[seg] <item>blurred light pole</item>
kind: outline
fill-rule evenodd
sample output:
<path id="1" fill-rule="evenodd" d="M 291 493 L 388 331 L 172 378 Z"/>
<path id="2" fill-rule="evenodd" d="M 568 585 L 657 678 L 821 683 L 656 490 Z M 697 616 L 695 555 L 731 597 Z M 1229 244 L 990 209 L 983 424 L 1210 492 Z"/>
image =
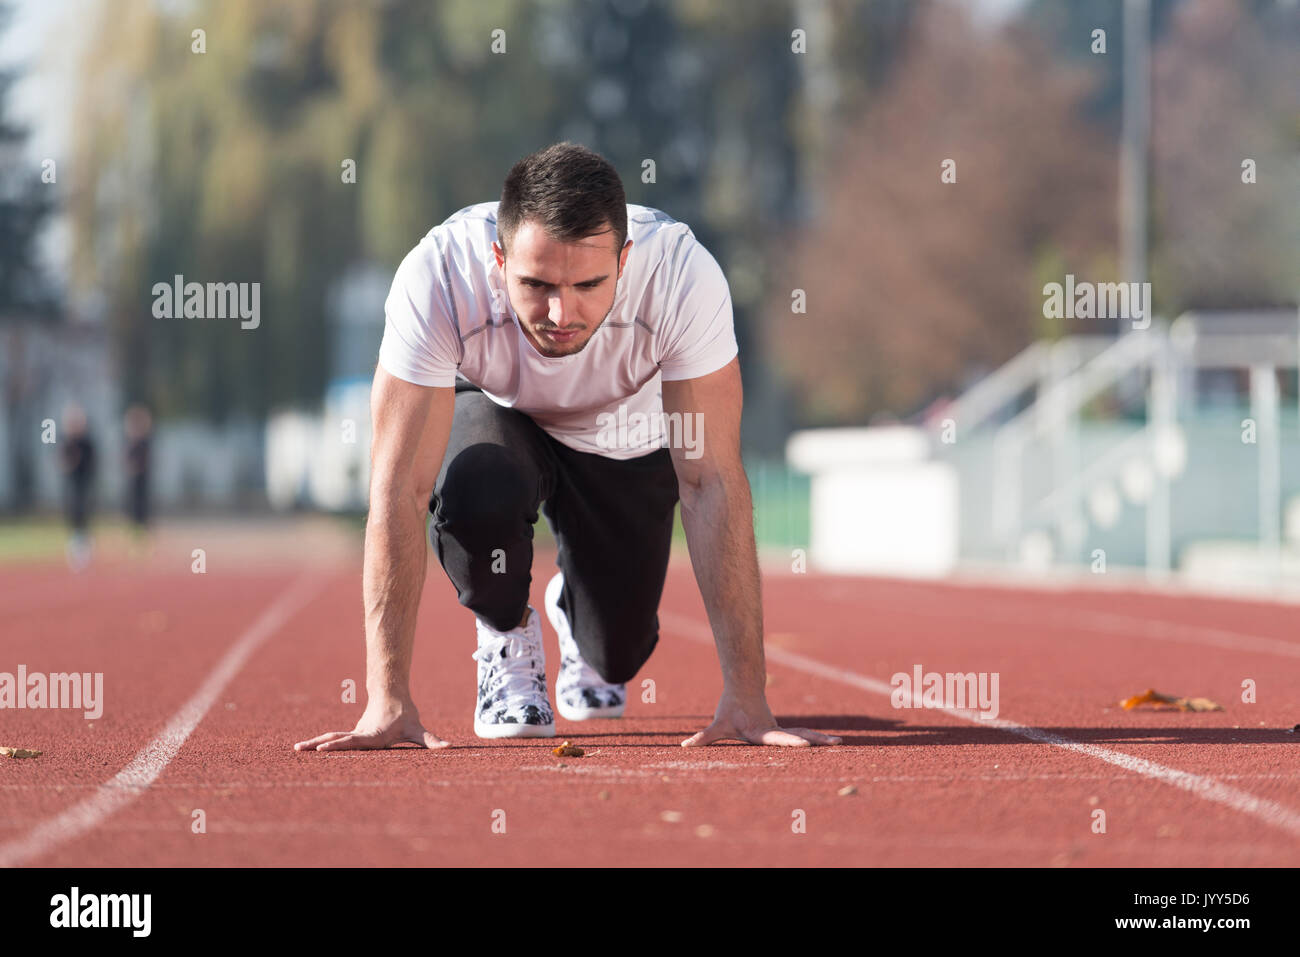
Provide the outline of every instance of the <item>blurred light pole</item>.
<path id="1" fill-rule="evenodd" d="M 1147 167 L 1149 132 L 1149 44 L 1150 10 L 1149 0 L 1124 0 L 1122 86 L 1122 122 L 1119 163 L 1120 281 L 1143 284 L 1147 279 Z M 1129 409 L 1145 398 L 1141 375 L 1122 378 L 1117 384 L 1117 395 L 1122 408 Z M 1117 337 L 1137 334 L 1130 323 L 1124 323 Z M 1147 316 L 1148 322 L 1153 322 L 1155 317 Z M 1153 311 L 1150 300 L 1146 308 Z"/>
<path id="2" fill-rule="evenodd" d="M 1122 281 L 1141 283 L 1147 279 L 1147 160 L 1150 119 L 1149 41 L 1150 15 L 1149 0 L 1125 0 L 1123 28 L 1122 125 L 1120 152 L 1119 214 Z"/>

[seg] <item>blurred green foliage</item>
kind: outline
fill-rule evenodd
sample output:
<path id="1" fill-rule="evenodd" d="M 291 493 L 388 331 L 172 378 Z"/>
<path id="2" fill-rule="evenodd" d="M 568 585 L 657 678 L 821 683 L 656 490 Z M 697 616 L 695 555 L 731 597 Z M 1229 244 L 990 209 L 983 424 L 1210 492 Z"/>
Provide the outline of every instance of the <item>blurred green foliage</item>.
<path id="1" fill-rule="evenodd" d="M 800 214 L 811 152 L 800 145 L 817 130 L 802 130 L 797 60 L 788 50 L 795 3 L 775 0 L 733 7 L 694 0 L 343 2 L 331 0 L 204 0 L 180 6 L 129 0 L 99 4 L 76 110 L 78 185 L 69 198 L 75 244 L 73 288 L 103 304 L 117 344 L 128 400 L 150 400 L 163 415 L 186 413 L 215 419 L 319 400 L 331 368 L 328 304 L 333 282 L 356 264 L 376 264 L 388 273 L 427 231 L 464 205 L 498 198 L 504 174 L 517 159 L 562 138 L 583 142 L 610 158 L 624 178 L 630 202 L 655 206 L 688 223 L 721 261 L 749 261 L 751 282 L 736 296 L 743 355 L 754 381 L 764 377 L 750 313 L 765 289 L 750 240 L 779 231 Z M 151 286 L 179 274 L 189 281 L 260 282 L 263 323 L 243 333 L 233 323 L 159 320 L 151 315 Z M 878 39 L 872 13 L 853 3 L 835 3 L 817 41 L 838 58 L 849 98 L 868 83 L 864 37 Z M 900 3 L 888 3 L 882 29 L 901 29 Z M 656 182 L 642 182 L 643 160 L 655 160 Z M 342 181 L 346 160 L 355 161 L 356 183 Z M 199 29 L 206 52 L 193 52 Z"/>
<path id="2" fill-rule="evenodd" d="M 42 182 L 42 172 L 25 161 L 22 155 L 30 131 L 12 120 L 7 109 L 12 88 L 20 75 L 20 67 L 0 71 L 0 321 L 13 318 L 49 319 L 55 308 L 55 294 L 38 264 L 38 240 L 42 229 L 55 209 L 54 184 Z M 10 24 L 13 14 L 13 5 L 0 3 L 0 34 Z"/>
<path id="3" fill-rule="evenodd" d="M 330 304 L 340 278 L 365 265 L 387 275 L 427 230 L 464 205 L 494 199 L 512 162 L 561 138 L 581 142 L 605 154 L 622 173 L 629 197 L 687 222 L 721 262 L 731 284 L 746 385 L 748 445 L 774 455 L 789 426 L 865 421 L 882 410 L 909 417 L 1011 356 L 1036 336 L 1114 328 L 1044 327 L 1040 309 L 1044 278 L 1067 270 L 1104 282 L 1115 265 L 1120 0 L 1085 5 L 1035 0 L 997 29 L 973 22 L 973 7 L 930 0 L 756 0 L 739 5 L 709 0 L 190 0 L 103 0 L 91 9 L 90 44 L 73 110 L 76 141 L 65 198 L 73 244 L 70 296 L 110 324 L 127 400 L 147 400 L 162 414 L 217 419 L 318 402 L 335 364 Z M 1295 82 L 1298 9 L 1262 0 L 1153 0 L 1151 270 L 1159 309 L 1272 303 L 1297 295 L 1300 84 Z M 193 282 L 261 282 L 262 326 L 243 332 L 235 322 L 154 319 L 151 287 L 178 274 Z M 1238 173 L 1244 155 L 1259 162 L 1259 184 L 1244 187 Z M 792 319 L 791 289 L 807 290 L 809 313 Z M 1087 50 L 1093 28 L 1109 30 L 1106 56 Z M 956 160 L 958 184 L 940 184 L 939 162 Z M 792 53 L 794 29 L 806 31 L 806 53 Z M 655 160 L 656 182 L 642 181 L 645 159 Z M 342 181 L 346 160 L 355 161 L 356 183 Z"/>

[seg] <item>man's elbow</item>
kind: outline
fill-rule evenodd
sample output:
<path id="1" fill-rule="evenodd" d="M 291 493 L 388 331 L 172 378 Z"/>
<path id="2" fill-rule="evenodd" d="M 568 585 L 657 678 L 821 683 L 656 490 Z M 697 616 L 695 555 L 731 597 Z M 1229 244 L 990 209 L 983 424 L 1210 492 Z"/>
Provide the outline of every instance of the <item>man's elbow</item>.
<path id="1" fill-rule="evenodd" d="M 399 471 L 391 472 L 381 469 L 372 474 L 369 492 L 369 505 L 371 512 L 380 509 L 395 509 L 406 511 L 422 512 L 428 509 L 433 489 L 424 489 L 409 475 Z"/>
<path id="2" fill-rule="evenodd" d="M 694 475 L 684 475 L 679 473 L 677 477 L 678 491 L 678 496 L 683 513 L 693 512 L 698 506 L 702 491 L 701 477 Z"/>
<path id="3" fill-rule="evenodd" d="M 735 468 L 680 471 L 678 475 L 679 498 L 683 512 L 699 510 L 708 500 L 719 500 L 729 502 L 748 496 L 749 490 L 747 479 L 742 467 Z"/>

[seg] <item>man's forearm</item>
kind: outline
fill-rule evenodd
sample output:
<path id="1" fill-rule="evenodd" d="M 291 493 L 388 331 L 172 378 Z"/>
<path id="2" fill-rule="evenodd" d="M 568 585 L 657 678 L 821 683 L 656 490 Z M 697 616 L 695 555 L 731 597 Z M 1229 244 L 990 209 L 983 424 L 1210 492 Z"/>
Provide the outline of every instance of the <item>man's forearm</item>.
<path id="1" fill-rule="evenodd" d="M 724 679 L 724 690 L 740 696 L 763 695 L 766 675 L 762 643 L 761 585 L 753 529 L 752 498 L 743 469 L 736 474 L 708 481 L 682 496 L 682 520 L 695 573 L 714 635 Z"/>
<path id="2" fill-rule="evenodd" d="M 418 607 L 426 572 L 427 552 L 424 533 L 426 505 L 422 506 L 412 494 L 372 495 L 372 507 L 367 521 L 363 581 L 367 652 L 367 693 L 372 698 L 409 699 L 409 680 Z"/>

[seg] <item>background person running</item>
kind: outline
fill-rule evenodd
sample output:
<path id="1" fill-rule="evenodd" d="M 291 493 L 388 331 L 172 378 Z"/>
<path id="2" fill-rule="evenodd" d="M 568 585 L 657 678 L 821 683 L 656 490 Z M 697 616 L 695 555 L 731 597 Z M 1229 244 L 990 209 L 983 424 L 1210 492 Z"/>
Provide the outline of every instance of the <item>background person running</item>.
<path id="1" fill-rule="evenodd" d="M 63 434 L 60 442 L 61 464 L 65 479 L 65 513 L 71 532 L 67 548 L 67 560 L 73 570 L 80 571 L 88 565 L 92 552 L 90 525 L 93 502 L 93 488 L 97 465 L 95 444 L 90 433 L 86 413 L 76 402 L 68 404 L 63 413 Z"/>
<path id="2" fill-rule="evenodd" d="M 466 207 L 429 232 L 400 265 L 386 304 L 386 323 L 372 395 L 372 469 L 364 571 L 368 703 L 353 732 L 333 731 L 296 744 L 297 749 L 383 748 L 410 741 L 433 749 L 448 744 L 423 727 L 408 687 L 416 616 L 428 556 L 422 533 L 427 516 L 431 543 L 462 604 L 476 612 L 478 677 L 474 730 L 481 738 L 553 735 L 539 615 L 529 604 L 533 523 L 544 513 L 556 536 L 559 570 L 546 588 L 546 611 L 559 636 L 562 658 L 556 687 L 562 714 L 574 720 L 620 716 L 626 685 L 654 651 L 677 497 L 696 575 L 714 634 L 725 686 L 711 725 L 681 743 L 698 746 L 725 739 L 784 746 L 839 743 L 840 739 L 803 728 L 779 729 L 765 698 L 761 600 L 751 497 L 740 454 L 741 384 L 729 289 L 720 268 L 687 226 L 652 208 L 627 204 L 618 174 L 605 159 L 583 147 L 563 142 L 519 161 L 506 178 L 500 201 Z M 692 416 L 705 427 L 690 453 L 673 436 L 636 431 L 612 442 L 607 423 L 621 414 Z"/>
<path id="3" fill-rule="evenodd" d="M 139 404 L 134 404 L 127 409 L 124 418 L 124 427 L 127 439 L 126 454 L 127 484 L 127 513 L 132 526 L 134 544 L 141 549 L 146 544 L 150 517 L 150 487 L 152 419 L 149 409 Z"/>

